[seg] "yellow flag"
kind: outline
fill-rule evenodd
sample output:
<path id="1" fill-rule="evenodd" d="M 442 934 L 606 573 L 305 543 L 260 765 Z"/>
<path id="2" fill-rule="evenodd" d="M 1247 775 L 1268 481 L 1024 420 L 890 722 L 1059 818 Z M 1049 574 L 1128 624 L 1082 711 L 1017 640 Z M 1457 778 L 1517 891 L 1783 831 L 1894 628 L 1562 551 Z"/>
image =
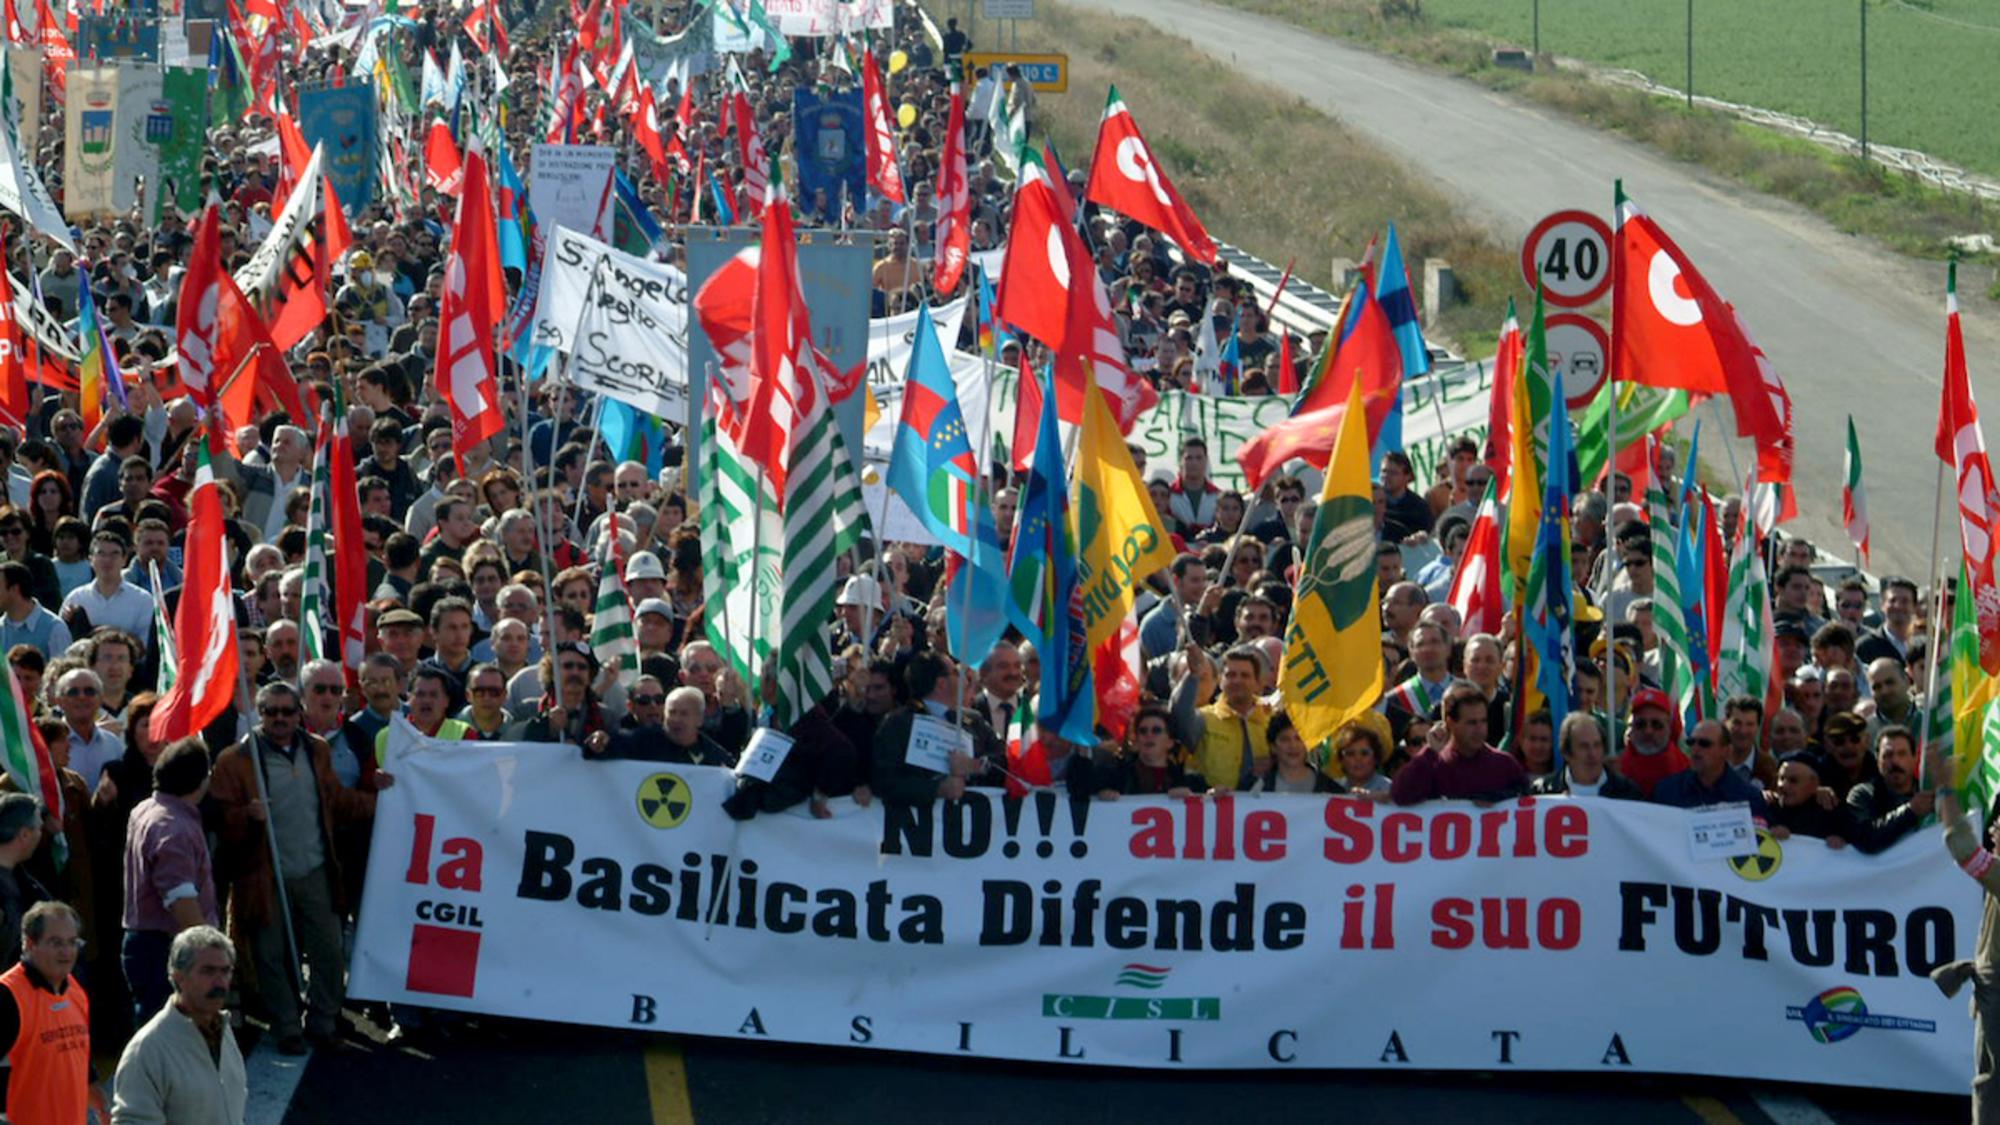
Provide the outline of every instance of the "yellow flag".
<path id="1" fill-rule="evenodd" d="M 1384 680 L 1375 560 L 1376 539 L 1367 427 L 1358 380 L 1351 389 L 1327 469 L 1324 487 L 1300 571 L 1281 678 L 1285 708 L 1308 747 L 1332 736 L 1343 722 L 1372 708 L 1383 692 Z"/>
<path id="2" fill-rule="evenodd" d="M 1079 547 L 1077 574 L 1090 652 L 1115 634 L 1134 606 L 1134 586 L 1152 574 L 1171 565 L 1176 552 L 1115 420 L 1093 378 L 1086 380 L 1084 421 L 1078 439 L 1073 508 Z"/>
<path id="3" fill-rule="evenodd" d="M 1534 437 L 1534 423 L 1530 392 L 1529 364 L 1525 362 L 1519 366 L 1511 396 L 1511 447 L 1508 482 L 1508 518 L 1505 560 L 1515 602 L 1521 601 L 1525 590 L 1539 528 L 1543 490 Z"/>

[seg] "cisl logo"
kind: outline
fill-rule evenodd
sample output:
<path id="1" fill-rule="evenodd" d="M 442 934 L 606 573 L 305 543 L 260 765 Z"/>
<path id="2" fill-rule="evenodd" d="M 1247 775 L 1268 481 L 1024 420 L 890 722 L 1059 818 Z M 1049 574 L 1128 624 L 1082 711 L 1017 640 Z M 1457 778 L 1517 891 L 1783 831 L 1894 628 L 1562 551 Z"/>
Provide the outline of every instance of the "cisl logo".
<path id="1" fill-rule="evenodd" d="M 449 898 L 424 898 L 415 905 L 405 987 L 410 991 L 471 998 L 475 989 L 482 923 L 478 906 Z M 436 844 L 436 817 L 417 813 L 410 862 L 404 878 L 408 884 L 436 887 L 440 892 L 479 893 L 482 888 L 483 850 L 478 841 L 468 837 L 450 837 Z"/>

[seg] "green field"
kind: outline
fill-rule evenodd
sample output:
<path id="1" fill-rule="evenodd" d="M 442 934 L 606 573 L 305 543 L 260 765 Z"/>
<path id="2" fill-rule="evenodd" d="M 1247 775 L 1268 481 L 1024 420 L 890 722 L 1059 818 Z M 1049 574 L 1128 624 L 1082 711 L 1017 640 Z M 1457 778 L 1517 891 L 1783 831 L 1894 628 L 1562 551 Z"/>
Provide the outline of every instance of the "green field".
<path id="1" fill-rule="evenodd" d="M 1994 0 L 1868 0 L 1870 139 L 1916 149 L 1984 173 L 2000 175 L 2000 2 Z M 1860 0 L 1694 0 L 1694 82 L 1697 93 L 1804 116 L 1853 135 L 1860 129 Z M 1635 70 L 1678 88 L 1686 79 L 1687 0 L 1539 0 L 1542 51 Z M 1415 28 L 1399 19 L 1384 20 L 1381 0 L 1224 0 L 1234 6 L 1266 12 L 1299 24 L 1363 39 L 1402 40 L 1422 28 L 1465 31 L 1523 47 L 1529 46 L 1533 0 L 1420 0 L 1424 23 Z"/>

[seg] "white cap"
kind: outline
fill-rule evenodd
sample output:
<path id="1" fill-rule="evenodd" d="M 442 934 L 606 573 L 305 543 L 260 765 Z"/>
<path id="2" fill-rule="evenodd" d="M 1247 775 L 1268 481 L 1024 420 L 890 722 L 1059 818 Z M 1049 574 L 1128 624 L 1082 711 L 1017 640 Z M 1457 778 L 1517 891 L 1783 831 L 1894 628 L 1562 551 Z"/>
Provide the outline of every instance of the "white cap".
<path id="1" fill-rule="evenodd" d="M 837 600 L 837 605 L 862 607 L 880 610 L 882 605 L 882 597 L 880 585 L 873 577 L 865 574 L 855 574 L 848 579 Z"/>
<path id="2" fill-rule="evenodd" d="M 649 551 L 641 551 L 632 555 L 627 562 L 624 577 L 627 582 L 639 579 L 659 579 L 664 580 L 667 576 L 660 560 L 655 554 Z"/>

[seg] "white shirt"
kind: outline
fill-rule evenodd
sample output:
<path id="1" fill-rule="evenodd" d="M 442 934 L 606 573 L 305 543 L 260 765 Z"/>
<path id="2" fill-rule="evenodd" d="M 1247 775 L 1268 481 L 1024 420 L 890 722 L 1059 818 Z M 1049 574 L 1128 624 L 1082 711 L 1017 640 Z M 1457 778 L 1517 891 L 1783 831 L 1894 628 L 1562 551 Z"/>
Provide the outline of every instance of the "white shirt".
<path id="1" fill-rule="evenodd" d="M 153 596 L 134 584 L 121 578 L 119 587 L 108 597 L 100 593 L 94 580 L 70 592 L 63 601 L 62 608 L 65 613 L 73 607 L 79 607 L 87 614 L 92 627 L 113 626 L 142 639 L 149 636 L 153 626 Z"/>

